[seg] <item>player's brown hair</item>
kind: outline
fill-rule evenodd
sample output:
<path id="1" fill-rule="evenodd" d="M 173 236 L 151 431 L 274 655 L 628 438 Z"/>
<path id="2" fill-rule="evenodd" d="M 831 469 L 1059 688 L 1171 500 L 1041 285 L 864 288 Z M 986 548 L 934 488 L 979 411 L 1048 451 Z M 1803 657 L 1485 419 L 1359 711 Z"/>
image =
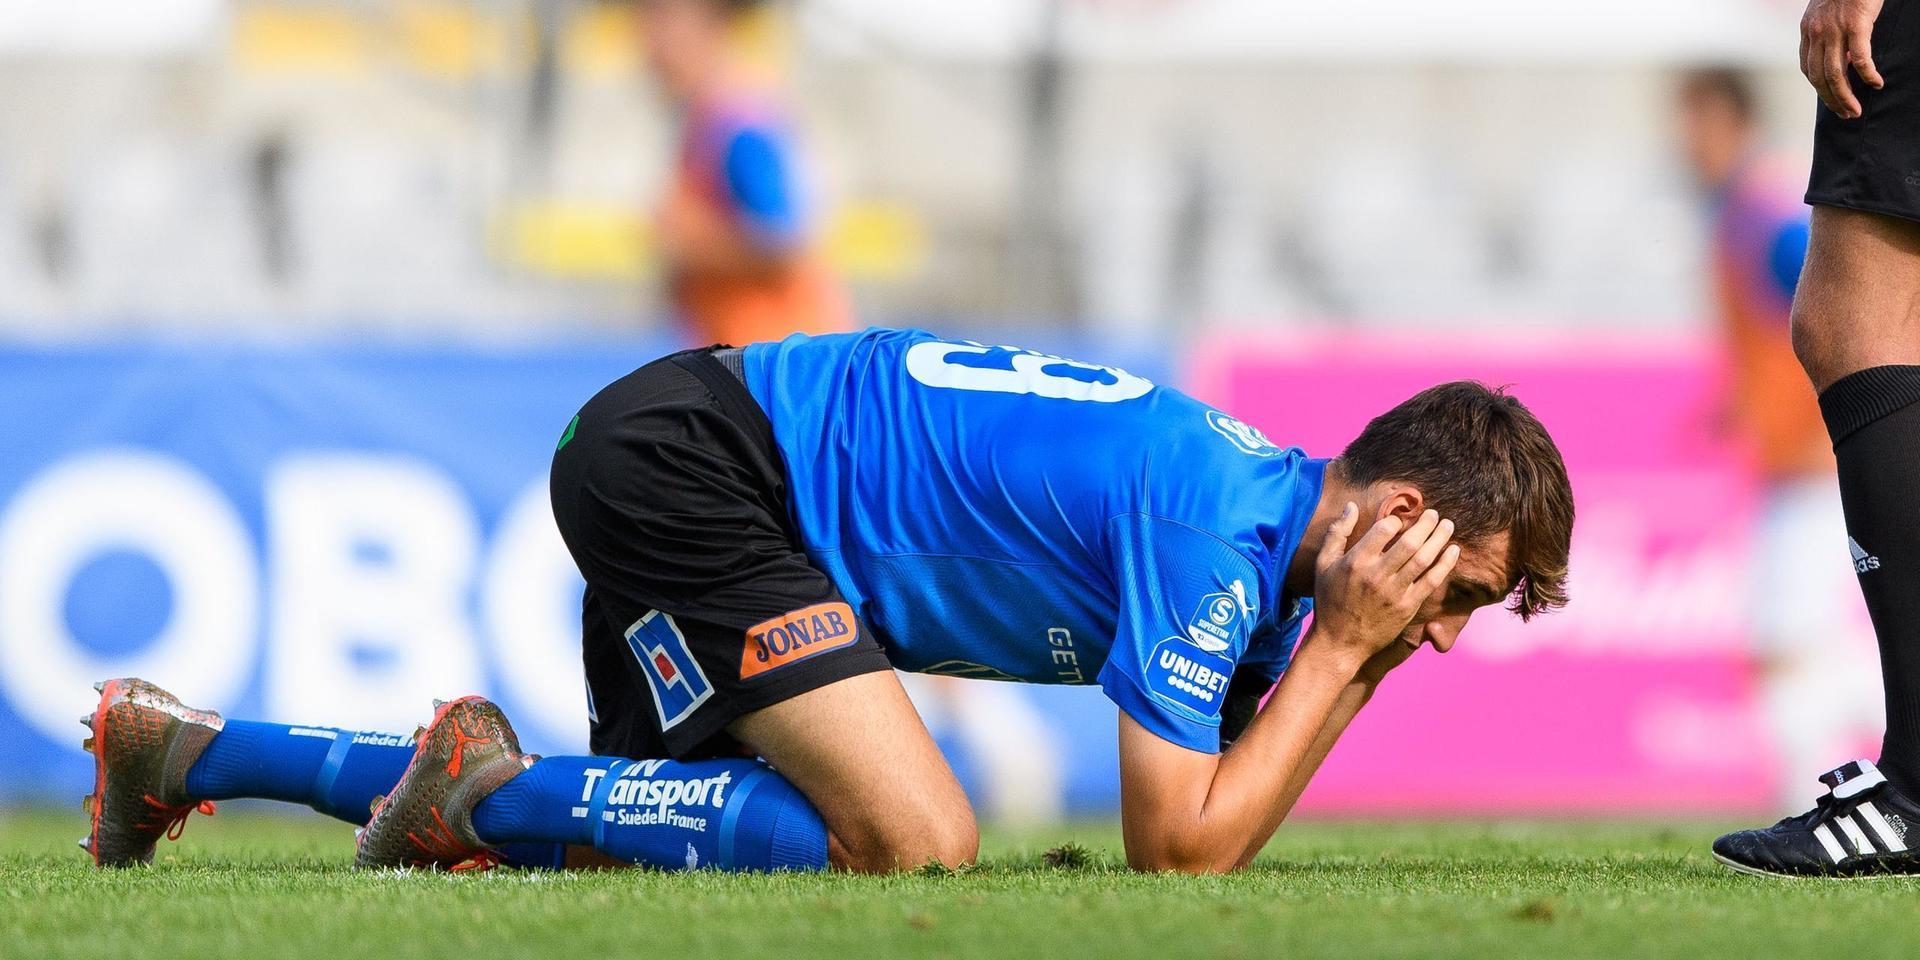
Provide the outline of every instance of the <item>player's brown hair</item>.
<path id="1" fill-rule="evenodd" d="M 1513 580 L 1509 608 L 1523 619 L 1567 604 L 1566 580 L 1575 507 L 1562 456 L 1546 429 L 1516 397 L 1473 381 L 1456 381 L 1429 388 L 1372 420 L 1336 461 L 1343 479 L 1360 487 L 1381 481 L 1400 481 L 1418 488 L 1427 505 L 1455 523 L 1455 537 L 1469 545 L 1506 530 L 1510 535 Z"/>

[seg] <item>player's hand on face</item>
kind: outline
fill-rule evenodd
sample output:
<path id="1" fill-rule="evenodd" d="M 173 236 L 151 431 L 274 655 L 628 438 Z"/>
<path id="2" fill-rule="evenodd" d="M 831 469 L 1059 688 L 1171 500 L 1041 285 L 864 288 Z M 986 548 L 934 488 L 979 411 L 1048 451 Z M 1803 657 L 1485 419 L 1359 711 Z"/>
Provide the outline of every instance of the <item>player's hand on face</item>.
<path id="1" fill-rule="evenodd" d="M 1350 502 L 1332 525 L 1316 559 L 1315 617 L 1321 632 L 1343 652 L 1354 657 L 1357 666 L 1397 641 L 1426 600 L 1444 586 L 1458 559 L 1459 546 L 1450 542 L 1454 526 L 1430 509 L 1408 526 L 1395 515 L 1381 518 L 1349 549 L 1345 549 L 1360 515 L 1357 505 Z"/>
<path id="2" fill-rule="evenodd" d="M 1871 39 L 1873 26 L 1882 8 L 1883 0 L 1810 0 L 1801 23 L 1800 64 L 1802 72 L 1814 87 L 1827 108 L 1844 119 L 1857 118 L 1863 113 L 1848 76 L 1850 68 L 1868 86 L 1878 90 L 1885 84 L 1872 58 Z"/>

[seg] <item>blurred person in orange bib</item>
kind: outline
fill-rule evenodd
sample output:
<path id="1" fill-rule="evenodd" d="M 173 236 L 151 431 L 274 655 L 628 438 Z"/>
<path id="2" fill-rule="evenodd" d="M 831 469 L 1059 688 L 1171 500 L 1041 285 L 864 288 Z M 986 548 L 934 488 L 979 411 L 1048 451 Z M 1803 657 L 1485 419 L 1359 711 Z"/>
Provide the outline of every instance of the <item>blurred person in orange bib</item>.
<path id="1" fill-rule="evenodd" d="M 638 17 L 653 74 L 680 113 L 680 142 L 676 168 L 654 223 L 674 309 L 693 340 L 733 344 L 777 340 L 795 332 L 822 333 L 848 329 L 851 316 L 843 293 L 813 247 L 819 213 L 807 187 L 806 164 L 771 70 L 752 65 L 736 50 L 735 31 L 764 5 L 756 0 L 639 0 Z"/>
<path id="2" fill-rule="evenodd" d="M 1687 159 L 1711 200 L 1712 288 L 1729 366 L 1728 416 L 1758 475 L 1762 495 L 1751 548 L 1747 610 L 1764 715 L 1782 775 L 1776 798 L 1790 809 L 1805 804 L 1798 778 L 1808 769 L 1849 754 L 1883 724 L 1874 648 L 1853 580 L 1855 570 L 1839 549 L 1847 534 L 1831 445 L 1815 394 L 1793 350 L 1788 320 L 1808 241 L 1808 220 L 1793 168 L 1766 155 L 1755 126 L 1755 91 L 1747 77 L 1729 68 L 1691 72 L 1682 82 L 1679 106 Z"/>
<path id="3" fill-rule="evenodd" d="M 808 193 L 806 164 L 771 71 L 755 66 L 737 52 L 734 38 L 742 24 L 767 6 L 760 0 L 639 0 L 650 63 L 662 87 L 683 112 L 680 151 L 674 177 L 656 222 L 674 307 L 690 339 L 702 343 L 740 344 L 779 340 L 795 332 L 814 334 L 850 330 L 853 317 L 836 279 L 819 258 L 812 242 L 820 211 Z M 1034 736 L 1005 736 L 1008 699 L 949 678 L 930 677 L 909 683 L 913 699 L 966 744 L 982 771 L 989 812 L 997 821 L 1042 822 L 1056 819 L 1060 801 L 1058 780 L 1032 768 L 1045 751 L 1036 751 Z"/>

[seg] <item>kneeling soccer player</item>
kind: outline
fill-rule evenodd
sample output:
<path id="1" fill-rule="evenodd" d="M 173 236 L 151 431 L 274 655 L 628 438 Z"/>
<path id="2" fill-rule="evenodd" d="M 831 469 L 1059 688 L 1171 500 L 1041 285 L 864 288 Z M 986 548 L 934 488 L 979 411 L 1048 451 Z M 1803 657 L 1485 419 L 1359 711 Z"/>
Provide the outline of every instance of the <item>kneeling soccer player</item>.
<path id="1" fill-rule="evenodd" d="M 201 802 L 239 796 L 282 798 L 366 825 L 356 848 L 359 866 L 446 865 L 495 860 L 556 865 L 593 857 L 665 867 L 894 869 L 971 861 L 978 846 L 972 810 L 889 667 L 960 677 L 1100 685 L 1117 705 L 1126 859 L 1136 868 L 1227 871 L 1252 860 L 1383 676 L 1425 644 L 1447 651 L 1475 609 L 1508 599 L 1523 618 L 1562 604 L 1574 504 L 1560 455 L 1542 426 L 1516 399 L 1465 381 L 1430 388 L 1372 421 L 1337 460 L 1312 459 L 1201 403 L 1117 369 L 909 331 L 878 330 L 681 353 L 646 365 L 597 394 L 566 428 L 554 459 L 551 494 L 558 527 L 586 579 L 583 640 L 594 757 L 523 756 L 503 715 L 479 697 L 442 704 L 417 738 L 222 720 L 139 680 L 108 681 L 89 724 L 99 772 L 88 848 L 101 865 L 139 862 Z"/>

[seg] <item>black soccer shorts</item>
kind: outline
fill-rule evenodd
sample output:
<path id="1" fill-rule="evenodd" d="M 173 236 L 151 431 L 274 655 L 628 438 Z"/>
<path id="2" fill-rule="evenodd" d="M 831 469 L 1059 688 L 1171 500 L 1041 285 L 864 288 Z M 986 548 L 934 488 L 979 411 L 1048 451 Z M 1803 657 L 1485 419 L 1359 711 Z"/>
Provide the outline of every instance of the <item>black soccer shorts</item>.
<path id="1" fill-rule="evenodd" d="M 1823 204 L 1920 221 L 1920 3 L 1906 0 L 1886 4 L 1873 30 L 1871 47 L 1876 64 L 1888 83 L 1882 91 L 1869 88 L 1855 75 L 1850 74 L 1851 86 L 1864 111 L 1859 119 L 1843 120 L 1822 105 L 1817 106 L 1813 165 L 1805 201 L 1810 204 Z"/>
<path id="2" fill-rule="evenodd" d="M 588 401 L 563 435 L 553 461 L 550 490 L 557 527 L 585 579 L 583 646 L 594 754 L 630 757 L 692 759 L 740 754 L 742 748 L 724 729 L 739 717 L 848 677 L 890 668 L 883 651 L 826 575 L 805 557 L 788 507 L 786 476 L 770 423 L 739 377 L 738 351 L 708 347 L 656 360 L 613 383 Z"/>

